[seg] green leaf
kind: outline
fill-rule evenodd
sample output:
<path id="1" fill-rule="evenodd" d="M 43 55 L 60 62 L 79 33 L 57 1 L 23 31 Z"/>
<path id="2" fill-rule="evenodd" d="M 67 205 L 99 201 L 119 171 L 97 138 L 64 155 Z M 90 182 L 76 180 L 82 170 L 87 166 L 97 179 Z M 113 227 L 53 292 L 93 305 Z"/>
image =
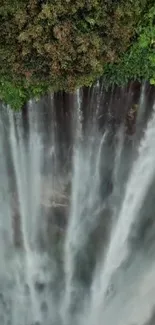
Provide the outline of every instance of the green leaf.
<path id="1" fill-rule="evenodd" d="M 150 82 L 151 85 L 155 85 L 155 79 L 153 77 L 152 79 L 151 77 Z"/>

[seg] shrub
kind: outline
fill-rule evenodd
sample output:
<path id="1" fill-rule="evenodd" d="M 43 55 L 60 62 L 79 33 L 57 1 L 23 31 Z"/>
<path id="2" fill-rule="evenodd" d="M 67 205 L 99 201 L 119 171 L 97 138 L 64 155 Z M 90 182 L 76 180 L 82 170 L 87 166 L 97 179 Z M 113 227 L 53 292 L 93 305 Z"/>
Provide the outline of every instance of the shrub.
<path id="1" fill-rule="evenodd" d="M 0 15 L 0 98 L 11 104 L 13 107 L 18 108 L 31 96 L 39 96 L 46 91 L 53 90 L 61 90 L 72 91 L 79 86 L 88 85 L 94 81 L 99 76 L 103 75 L 107 85 L 115 82 L 122 83 L 131 78 L 149 78 L 154 84 L 154 73 L 151 74 L 151 67 L 155 65 L 154 52 L 153 53 L 154 41 L 154 6 L 152 0 L 61 0 L 1 0 Z"/>

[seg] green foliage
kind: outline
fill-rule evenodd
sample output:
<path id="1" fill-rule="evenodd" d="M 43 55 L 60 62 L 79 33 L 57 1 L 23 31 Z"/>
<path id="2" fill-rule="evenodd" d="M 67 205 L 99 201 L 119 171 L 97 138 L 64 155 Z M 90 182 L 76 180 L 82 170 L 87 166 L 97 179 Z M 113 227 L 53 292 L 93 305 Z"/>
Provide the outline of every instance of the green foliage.
<path id="1" fill-rule="evenodd" d="M 123 84 L 132 79 L 148 79 L 153 85 L 155 78 L 155 7 L 154 0 L 79 0 L 1 0 L 0 7 L 0 98 L 16 109 L 18 109 L 31 97 L 39 98 L 43 93 L 51 90 L 55 91 L 60 90 L 72 91 L 76 88 L 84 85 L 88 86 L 98 77 L 102 75 L 106 86 L 113 84 Z"/>
<path id="2" fill-rule="evenodd" d="M 129 49 L 123 54 L 118 63 L 110 64 L 106 64 L 104 72 L 104 79 L 105 85 L 111 85 L 116 84 L 120 85 L 124 84 L 133 79 L 141 80 L 145 79 L 150 81 L 150 84 L 155 85 L 155 5 L 153 5 L 144 16 L 137 29 L 137 36 L 135 40 L 131 44 Z"/>
<path id="3" fill-rule="evenodd" d="M 11 82 L 4 79 L 1 79 L 0 82 L 0 99 L 7 103 L 7 104 L 12 106 L 15 109 L 19 109 L 23 105 L 27 98 L 26 97 L 26 93 L 22 87 L 17 87 L 19 86 L 15 85 Z"/>

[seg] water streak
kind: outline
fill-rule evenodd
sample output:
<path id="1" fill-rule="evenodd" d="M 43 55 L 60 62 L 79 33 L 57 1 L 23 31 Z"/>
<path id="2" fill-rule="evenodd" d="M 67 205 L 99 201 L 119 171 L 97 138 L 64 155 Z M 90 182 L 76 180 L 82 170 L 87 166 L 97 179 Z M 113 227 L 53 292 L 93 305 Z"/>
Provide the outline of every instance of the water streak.
<path id="1" fill-rule="evenodd" d="M 128 237 L 130 233 L 133 224 L 135 220 L 139 215 L 140 209 L 147 193 L 147 192 L 155 173 L 155 154 L 154 150 L 155 142 L 155 112 L 148 125 L 145 135 L 144 139 L 143 139 L 139 150 L 139 154 L 137 160 L 135 161 L 127 184 L 126 191 L 121 209 L 119 215 L 118 221 L 112 233 L 110 242 L 107 251 L 105 260 L 103 262 L 103 266 L 101 266 L 101 274 L 96 274 L 92 288 L 93 290 L 92 305 L 93 315 L 95 315 L 94 323 L 96 321 L 96 317 L 103 317 L 103 313 L 106 306 L 106 301 L 107 291 L 110 284 L 111 278 L 113 274 L 121 265 L 123 261 L 127 258 L 128 250 Z M 100 278 L 100 281 L 97 280 L 97 289 L 96 286 L 96 279 Z"/>
<path id="2" fill-rule="evenodd" d="M 154 255 L 155 242 L 154 231 L 155 226 L 153 213 L 155 206 L 154 200 L 155 166 L 155 106 L 147 126 L 149 95 L 145 93 L 148 86 L 144 82 L 139 99 L 130 92 L 134 90 L 133 84 L 128 91 L 114 89 L 112 94 L 104 90 L 99 80 L 89 91 L 85 88 L 71 95 L 62 93 L 47 96 L 38 102 L 32 100 L 24 107 L 22 112 L 13 112 L 10 108 L 1 105 L 0 110 L 0 257 L 0 324 L 5 325 L 99 325 L 103 324 L 107 325 L 150 325 L 153 319 L 155 291 L 153 281 L 155 272 Z M 129 115 L 135 97 L 139 107 L 136 124 L 137 129 L 132 136 L 127 127 Z M 153 108 L 150 104 L 149 111 Z"/>

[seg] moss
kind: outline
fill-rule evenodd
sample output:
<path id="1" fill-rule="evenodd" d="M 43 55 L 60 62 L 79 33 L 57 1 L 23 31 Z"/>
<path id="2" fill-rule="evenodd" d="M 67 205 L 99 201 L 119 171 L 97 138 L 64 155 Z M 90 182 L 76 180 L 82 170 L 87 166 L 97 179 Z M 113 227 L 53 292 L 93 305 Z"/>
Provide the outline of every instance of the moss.
<path id="1" fill-rule="evenodd" d="M 155 65 L 154 50 L 155 39 L 154 16 L 155 6 L 152 0 L 132 0 L 128 1 L 122 0 L 80 0 L 75 2 L 74 0 L 24 0 L 1 0 L 0 11 L 0 98 L 12 106 L 17 109 L 30 97 L 38 97 L 45 92 L 51 90 L 55 91 L 60 90 L 72 91 L 76 88 L 84 85 L 88 86 L 98 77 L 102 75 L 106 86 L 116 83 L 123 84 L 131 79 L 149 79 L 153 85 L 155 82 L 155 76 L 154 69 Z"/>

